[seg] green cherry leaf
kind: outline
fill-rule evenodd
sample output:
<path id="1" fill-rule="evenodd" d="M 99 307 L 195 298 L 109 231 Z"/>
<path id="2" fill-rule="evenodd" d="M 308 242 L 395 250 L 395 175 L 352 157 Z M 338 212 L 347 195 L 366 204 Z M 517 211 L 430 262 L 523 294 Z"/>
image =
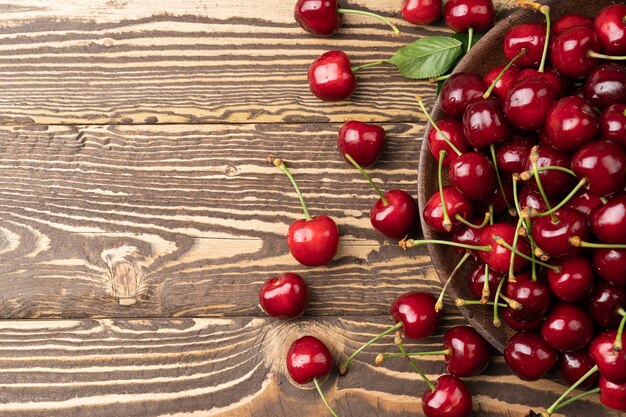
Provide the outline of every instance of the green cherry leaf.
<path id="1" fill-rule="evenodd" d="M 469 36 L 467 32 L 459 32 L 457 33 L 453 33 L 453 34 L 449 36 L 460 41 L 462 44 L 462 51 L 467 51 L 467 47 L 469 39 Z M 479 39 L 484 35 L 474 32 L 472 42 L 472 47 L 476 44 Z"/>
<path id="2" fill-rule="evenodd" d="M 404 77 L 412 79 L 421 79 L 437 77 L 445 73 L 456 61 L 462 52 L 462 42 L 454 38 L 442 36 L 424 37 L 416 41 L 401 48 L 390 58 L 388 62 L 397 66 L 400 72 Z"/>

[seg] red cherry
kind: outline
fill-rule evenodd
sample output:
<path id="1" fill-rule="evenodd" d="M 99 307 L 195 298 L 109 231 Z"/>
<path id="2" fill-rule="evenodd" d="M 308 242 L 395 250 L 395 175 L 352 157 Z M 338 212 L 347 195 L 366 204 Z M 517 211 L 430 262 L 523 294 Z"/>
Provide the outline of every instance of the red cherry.
<path id="1" fill-rule="evenodd" d="M 465 153 L 469 148 L 460 122 L 454 119 L 448 118 L 438 120 L 437 125 L 441 131 L 448 139 L 461 153 Z M 451 148 L 442 136 L 434 128 L 429 131 L 428 136 L 429 149 L 436 160 L 438 160 L 441 149 L 446 151 L 446 156 L 443 162 L 443 166 L 449 166 L 452 161 L 458 156 L 455 151 Z"/>
<path id="2" fill-rule="evenodd" d="M 495 16 L 492 0 L 449 0 L 444 7 L 444 20 L 448 27 L 457 32 L 464 32 L 471 28 L 478 33 L 484 33 L 493 27 Z"/>
<path id="3" fill-rule="evenodd" d="M 313 62 L 308 71 L 308 77 L 310 89 L 313 94 L 319 98 L 326 101 L 337 101 L 347 99 L 354 93 L 357 83 L 356 78 L 351 68 L 348 56 L 342 51 L 335 50 L 324 53 Z"/>
<path id="4" fill-rule="evenodd" d="M 503 47 L 505 56 L 507 60 L 511 60 L 519 54 L 522 49 L 526 49 L 527 53 L 518 59 L 514 64 L 519 67 L 538 67 L 542 58 L 545 41 L 546 29 L 545 24 L 530 23 L 518 24 L 511 27 L 505 35 Z"/>
<path id="5" fill-rule="evenodd" d="M 404 294 L 397 298 L 392 304 L 390 312 L 396 323 L 402 322 L 404 336 L 410 339 L 419 339 L 433 334 L 437 329 L 440 323 L 442 315 L 440 312 L 435 311 L 436 299 L 431 294 L 417 291 L 413 291 Z"/>
<path id="6" fill-rule="evenodd" d="M 484 286 L 485 276 L 485 268 L 484 264 L 479 264 L 473 268 L 467 278 L 468 287 L 474 299 L 479 300 L 481 299 Z M 489 300 L 493 301 L 499 283 L 502 278 L 502 273 L 497 273 L 490 269 L 488 270 L 488 284 L 490 293 Z"/>
<path id="7" fill-rule="evenodd" d="M 478 252 L 482 260 L 494 271 L 503 273 L 509 270 L 511 251 L 505 247 L 496 242 L 496 238 L 502 238 L 510 247 L 512 244 L 517 231 L 516 227 L 512 224 L 506 223 L 496 223 L 486 227 L 483 231 L 479 242 L 481 246 L 489 246 L 491 250 Z M 530 246 L 526 239 L 520 236 L 517 240 L 516 250 L 528 256 L 530 255 Z M 522 271 L 529 261 L 519 256 L 515 256 L 513 264 L 513 268 L 514 272 Z"/>
<path id="8" fill-rule="evenodd" d="M 438 19 L 442 12 L 442 0 L 406 0 L 402 8 L 402 15 L 407 22 L 417 25 L 427 25 Z"/>
<path id="9" fill-rule="evenodd" d="M 426 417 L 467 417 L 471 414 L 472 408 L 472 401 L 471 394 L 462 380 L 452 375 L 443 375 L 438 378 L 434 385 L 434 389 L 429 389 L 425 391 L 422 397 L 422 409 Z"/>
<path id="10" fill-rule="evenodd" d="M 385 236 L 396 239 L 400 239 L 411 233 L 417 227 L 419 216 L 419 209 L 413 197 L 404 191 L 400 190 L 390 190 L 384 194 L 384 198 L 387 204 L 380 198 L 370 210 L 370 220 L 374 228 Z"/>
<path id="11" fill-rule="evenodd" d="M 601 403 L 608 408 L 621 411 L 626 411 L 626 383 L 616 384 L 601 376 L 599 377 L 600 399 Z"/>
<path id="12" fill-rule="evenodd" d="M 522 189 L 519 194 L 518 200 L 521 208 L 530 208 L 535 210 L 539 212 L 544 212 L 548 210 L 546 203 L 538 190 L 534 187 L 530 185 L 525 185 Z"/>
<path id="13" fill-rule="evenodd" d="M 621 320 L 621 316 L 617 313 L 617 309 L 626 305 L 626 289 L 619 287 L 613 286 L 600 280 L 597 284 L 590 298 L 586 300 L 585 307 L 594 322 L 599 326 L 603 328 L 614 328 L 618 326 Z"/>
<path id="14" fill-rule="evenodd" d="M 511 173 L 519 173 L 523 171 L 529 154 L 532 148 L 536 143 L 535 139 L 529 136 L 516 134 L 510 140 L 499 145 L 496 152 L 496 160 L 498 169 L 502 172 Z"/>
<path id="15" fill-rule="evenodd" d="M 622 103 L 626 103 L 626 66 L 615 63 L 608 63 L 596 66 L 589 75 L 584 86 L 584 95 L 595 107 L 603 109 L 614 104 Z"/>
<path id="16" fill-rule="evenodd" d="M 506 283 L 505 294 L 510 298 L 516 301 L 522 305 L 522 309 L 511 311 L 513 318 L 522 321 L 532 321 L 542 317 L 550 307 L 551 299 L 551 293 L 548 284 L 542 280 L 532 281 L 531 277 L 527 274 L 518 274 L 515 281 Z"/>
<path id="17" fill-rule="evenodd" d="M 337 252 L 339 241 L 339 232 L 336 224 L 330 217 L 323 215 L 318 215 L 309 220 L 296 220 L 290 226 L 287 235 L 287 243 L 293 257 L 302 264 L 308 266 L 318 266 L 325 265 L 331 261 Z"/>
<path id="18" fill-rule="evenodd" d="M 592 321 L 583 309 L 573 304 L 564 303 L 560 303 L 555 305 L 549 313 L 541 329 L 542 338 L 553 348 L 557 350 L 566 352 L 579 350 L 589 345 L 594 335 L 594 327 Z"/>
<path id="19" fill-rule="evenodd" d="M 579 191 L 566 203 L 565 207 L 571 208 L 576 210 L 588 218 L 593 209 L 603 204 L 601 198 L 591 194 L 587 191 L 583 189 Z"/>
<path id="20" fill-rule="evenodd" d="M 512 128 L 505 116 L 501 102 L 493 96 L 486 100 L 482 99 L 478 101 L 473 102 L 468 105 L 463 115 L 463 126 L 465 135 L 468 143 L 475 148 L 481 148 L 487 145 L 505 141 L 509 139 L 512 133 Z"/>
<path id="21" fill-rule="evenodd" d="M 624 104 L 615 104 L 604 109 L 600 117 L 600 139 L 611 140 L 619 144 L 623 147 L 626 147 L 626 103 Z"/>
<path id="22" fill-rule="evenodd" d="M 605 53 L 613 55 L 622 55 L 626 54 L 626 22 L 623 20 L 626 15 L 626 5 L 622 4 L 616 4 L 603 8 L 596 16 L 594 22 L 594 29 L 602 48 Z"/>
<path id="23" fill-rule="evenodd" d="M 314 35 L 321 36 L 330 36 L 338 31 L 342 24 L 342 15 L 338 14 L 338 0 L 297 0 L 294 11 L 294 17 L 297 23 L 306 31 Z"/>
<path id="24" fill-rule="evenodd" d="M 593 29 L 582 26 L 577 26 L 565 30 L 555 37 L 550 46 L 550 59 L 552 63 L 559 72 L 568 77 L 577 78 L 587 76 L 596 65 L 598 60 L 588 56 L 588 51 L 598 51 L 600 45 L 597 37 Z"/>
<path id="25" fill-rule="evenodd" d="M 569 28 L 577 26 L 585 26 L 589 28 L 593 28 L 593 19 L 585 15 L 579 14 L 569 14 L 563 16 L 554 22 L 552 26 L 552 33 L 554 37 Z"/>
<path id="26" fill-rule="evenodd" d="M 526 68 L 522 70 L 519 74 L 518 80 L 530 78 L 542 78 L 546 80 L 552 87 L 554 94 L 555 98 L 562 96 L 564 91 L 566 87 L 566 80 L 552 67 L 548 67 L 543 73 L 533 68 Z"/>
<path id="27" fill-rule="evenodd" d="M 424 208 L 423 215 L 425 222 L 434 230 L 440 232 L 445 232 L 455 230 L 463 224 L 455 218 L 458 215 L 465 219 L 471 218 L 473 210 L 473 206 L 470 201 L 452 186 L 445 186 L 443 189 L 444 199 L 449 217 L 452 223 L 452 230 L 447 230 L 443 223 L 444 219 L 440 194 L 439 192 L 435 192 L 431 197 Z"/>
<path id="28" fill-rule="evenodd" d="M 468 377 L 476 375 L 480 373 L 488 366 L 490 358 L 490 347 L 483 337 L 474 329 L 468 326 L 454 326 L 445 333 L 443 342 L 444 348 L 449 350 L 449 353 L 445 355 L 445 361 L 448 372 L 457 377 Z"/>
<path id="29" fill-rule="evenodd" d="M 549 197 L 557 197 L 563 194 L 566 190 L 570 189 L 572 182 L 572 177 L 568 174 L 564 172 L 553 170 L 539 172 L 539 176 L 544 190 Z M 545 145 L 539 145 L 536 150 L 538 156 L 537 163 L 537 167 L 554 166 L 558 166 L 566 168 L 570 168 L 571 163 L 568 155 L 562 152 Z M 530 158 L 526 162 L 525 170 L 532 171 L 532 162 Z M 534 177 L 527 182 L 536 187 L 536 183 Z"/>
<path id="30" fill-rule="evenodd" d="M 509 367 L 520 379 L 528 381 L 538 380 L 554 366 L 558 358 L 557 352 L 548 345 L 539 334 L 528 332 L 520 332 L 510 338 L 504 350 L 505 361 Z"/>
<path id="31" fill-rule="evenodd" d="M 322 378 L 329 374 L 333 365 L 333 360 L 329 350 L 322 341 L 312 336 L 305 336 L 293 342 L 289 349 L 287 356 L 287 369 L 290 376 L 297 384 L 306 384 L 312 381 L 316 378 Z"/>
<path id="32" fill-rule="evenodd" d="M 621 384 L 626 383 L 626 351 L 615 352 L 614 345 L 617 335 L 617 330 L 608 330 L 595 337 L 589 348 L 589 353 L 596 363 L 602 377 L 616 384 Z M 622 335 L 621 339 L 624 343 L 624 336 Z"/>
<path id="33" fill-rule="evenodd" d="M 507 199 L 506 201 L 499 187 L 495 187 L 494 191 L 490 196 L 485 199 L 473 202 L 476 212 L 485 212 L 489 211 L 491 205 L 495 214 L 499 214 L 508 210 L 507 201 L 512 202 L 514 201 L 512 184 L 508 177 L 504 177 L 502 182 L 504 193 Z"/>
<path id="34" fill-rule="evenodd" d="M 555 94 L 551 84 L 543 77 L 521 78 L 507 94 L 504 105 L 504 112 L 508 120 L 517 127 L 526 130 L 536 130 L 543 126 L 546 119 L 546 114 L 551 107 L 555 99 Z"/>
<path id="35" fill-rule="evenodd" d="M 576 96 L 569 96 L 560 99 L 552 105 L 547 114 L 545 124 L 545 136 L 541 138 L 545 143 L 561 151 L 572 151 L 593 140 L 597 133 L 599 125 L 598 119 L 593 108 L 586 100 Z"/>
<path id="36" fill-rule="evenodd" d="M 477 228 L 467 225 L 463 225 L 456 230 L 452 232 L 450 239 L 452 242 L 464 244 L 473 246 L 477 246 L 482 232 L 482 229 Z M 480 218 L 475 215 L 469 219 L 472 224 L 480 224 L 484 218 Z M 469 249 L 454 247 L 454 250 L 463 255 Z M 478 259 L 478 252 L 475 250 L 469 250 L 473 255 L 475 259 Z"/>
<path id="37" fill-rule="evenodd" d="M 337 142 L 338 149 L 341 155 L 345 158 L 345 154 L 349 154 L 361 167 L 368 167 L 374 164 L 379 158 L 383 151 L 386 141 L 386 137 L 384 129 L 379 125 L 363 123 L 356 121 L 348 121 L 342 125 L 339 132 Z"/>
<path id="38" fill-rule="evenodd" d="M 609 283 L 613 285 L 625 287 L 626 285 L 626 249 L 619 249 L 601 248 L 599 249 L 594 249 L 592 253 L 593 264 L 596 274 Z"/>
<path id="39" fill-rule="evenodd" d="M 462 116 L 470 103 L 481 100 L 488 88 L 483 81 L 481 77 L 475 74 L 463 72 L 458 72 L 449 77 L 444 83 L 440 93 L 440 103 L 442 111 L 448 116 L 454 118 Z"/>
<path id="40" fill-rule="evenodd" d="M 565 352 L 560 354 L 556 366 L 556 370 L 560 378 L 568 385 L 572 385 L 578 381 L 596 365 L 586 349 L 573 352 Z M 592 387 L 597 381 L 599 374 L 596 372 L 584 380 L 578 387 L 580 389 L 586 389 Z"/>
<path id="41" fill-rule="evenodd" d="M 269 316 L 282 319 L 289 319 L 301 316 L 304 312 L 308 303 L 308 287 L 300 275 L 293 273 L 284 273 L 266 281 L 262 286 L 259 292 L 259 301 L 262 308 Z"/>
<path id="42" fill-rule="evenodd" d="M 532 331 L 539 330 L 543 322 L 541 318 L 529 321 L 525 321 L 519 320 L 514 316 L 515 311 L 509 307 L 503 309 L 502 317 L 508 326 L 517 331 Z"/>
<path id="43" fill-rule="evenodd" d="M 571 256 L 582 252 L 583 248 L 570 245 L 570 237 L 580 237 L 581 240 L 586 241 L 590 234 L 587 219 L 579 212 L 573 209 L 563 208 L 556 211 L 553 215 L 540 217 L 534 219 L 532 225 L 532 234 L 536 244 L 540 248 L 549 255 L 555 257 Z"/>
<path id="44" fill-rule="evenodd" d="M 571 302 L 578 302 L 587 299 L 593 291 L 595 279 L 592 266 L 587 256 L 576 256 L 561 259 L 554 264 L 560 268 L 559 271 L 548 270 L 548 281 L 553 294 L 562 301 Z"/>
<path id="45" fill-rule="evenodd" d="M 498 81 L 494 87 L 493 91 L 500 99 L 505 100 L 506 94 L 519 79 L 520 69 L 514 66 L 510 66 L 504 73 L 502 77 Z M 492 84 L 505 67 L 505 65 L 499 65 L 494 68 L 483 77 L 484 82 L 488 87 Z"/>
<path id="46" fill-rule="evenodd" d="M 626 230 L 626 194 L 621 193 L 610 199 L 607 204 L 595 208 L 590 215 L 589 221 L 591 226 L 591 230 L 600 241 L 605 243 L 626 244 L 626 233 L 623 232 Z"/>
<path id="47" fill-rule="evenodd" d="M 495 184 L 496 173 L 491 163 L 486 156 L 481 153 L 473 151 L 465 153 L 459 156 L 453 161 L 449 167 L 449 179 L 451 184 L 466 197 L 473 200 L 479 200 L 487 197 L 492 194 Z"/>

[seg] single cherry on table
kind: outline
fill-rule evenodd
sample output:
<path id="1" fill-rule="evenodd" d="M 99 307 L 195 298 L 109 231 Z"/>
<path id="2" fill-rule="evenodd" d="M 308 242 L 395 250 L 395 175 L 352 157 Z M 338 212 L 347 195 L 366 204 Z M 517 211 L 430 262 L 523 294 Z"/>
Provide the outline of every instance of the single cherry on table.
<path id="1" fill-rule="evenodd" d="M 377 162 L 383 152 L 386 142 L 386 136 L 385 131 L 380 125 L 364 123 L 359 121 L 350 120 L 344 123 L 339 130 L 337 141 L 337 146 L 340 153 L 345 159 L 345 154 L 349 154 L 361 167 L 366 168 L 371 166 Z"/>
<path id="2" fill-rule="evenodd" d="M 410 23 L 417 25 L 427 25 L 438 19 L 441 15 L 443 7 L 442 0 L 405 0 L 401 12 L 404 19 Z"/>
<path id="3" fill-rule="evenodd" d="M 269 316 L 282 319 L 291 319 L 301 316 L 304 312 L 308 304 L 308 286 L 299 274 L 292 273 L 283 273 L 266 281 L 259 290 L 259 301 L 262 308 Z"/>
<path id="4" fill-rule="evenodd" d="M 356 78 L 350 64 L 350 59 L 344 52 L 336 50 L 325 52 L 311 64 L 308 73 L 308 80 L 310 89 L 313 94 L 324 101 L 340 101 L 348 98 L 353 94 L 356 89 L 357 83 Z"/>

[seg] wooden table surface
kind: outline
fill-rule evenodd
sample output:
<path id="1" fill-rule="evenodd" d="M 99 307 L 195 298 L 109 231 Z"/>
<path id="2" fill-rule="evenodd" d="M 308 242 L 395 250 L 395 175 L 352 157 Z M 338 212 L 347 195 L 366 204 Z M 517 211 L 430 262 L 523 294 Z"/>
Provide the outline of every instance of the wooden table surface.
<path id="1" fill-rule="evenodd" d="M 420 36 L 449 32 L 441 23 L 429 28 L 415 28 L 397 20 L 405 35 L 395 38 L 383 24 L 351 15 L 339 35 L 323 40 L 305 34 L 292 20 L 293 1 L 207 0 L 3 0 L 0 4 L 0 404 L 1 417 L 74 416 L 177 417 L 206 416 L 321 416 L 328 415 L 316 392 L 291 385 L 283 371 L 287 344 L 305 333 L 324 339 L 339 359 L 391 323 L 387 307 L 401 293 L 414 289 L 438 292 L 440 286 L 424 248 L 406 253 L 371 229 L 367 215 L 374 198 L 366 183 L 337 156 L 335 138 L 339 125 L 347 119 L 381 122 L 388 132 L 389 146 L 372 175 L 386 187 L 416 190 L 417 163 L 424 122 L 412 97 L 419 92 L 433 104 L 433 85 L 401 79 L 392 68 L 378 67 L 359 74 L 360 87 L 351 102 L 323 103 L 309 93 L 305 74 L 312 59 L 328 49 L 343 49 L 356 63 L 384 59 L 398 47 Z M 394 349 L 390 338 L 368 349 L 345 378 L 333 375 L 323 387 L 341 417 L 422 415 L 419 398 L 426 386 L 399 360 L 378 368 L 371 364 L 376 353 Z M 343 237 L 339 254 L 329 267 L 310 269 L 298 265 L 288 252 L 284 236 L 289 224 L 302 213 L 288 180 L 263 160 L 270 154 L 284 158 L 292 168 L 314 213 L 327 213 L 337 220 Z M 476 416 L 523 416 L 529 407 L 548 406 L 563 387 L 550 379 L 525 384 L 510 374 L 499 356 L 483 375 L 466 380 L 474 395 Z M 311 286 L 311 302 L 305 318 L 287 323 L 268 319 L 256 305 L 259 285 L 273 275 L 288 270 L 301 273 Z M 436 348 L 446 328 L 465 322 L 449 303 L 441 332 L 411 348 Z M 564 410 L 566 416 L 617 416 L 590 400 Z M 401 0 L 351 1 L 352 7 L 367 7 L 397 18 Z M 433 378 L 445 371 L 441 357 L 420 361 Z"/>

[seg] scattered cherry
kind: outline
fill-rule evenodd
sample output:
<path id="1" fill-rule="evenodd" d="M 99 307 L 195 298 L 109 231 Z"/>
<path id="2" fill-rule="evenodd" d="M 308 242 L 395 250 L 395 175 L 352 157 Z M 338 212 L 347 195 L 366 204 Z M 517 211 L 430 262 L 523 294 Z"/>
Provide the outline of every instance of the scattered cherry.
<path id="1" fill-rule="evenodd" d="M 443 7 L 442 4 L 442 0 L 406 0 L 403 5 L 402 10 L 402 15 L 404 19 L 410 23 L 417 25 L 427 25 L 438 19 L 441 15 Z"/>
<path id="2" fill-rule="evenodd" d="M 464 382 L 460 379 L 451 375 L 444 375 L 439 377 L 433 385 L 433 388 L 425 391 L 422 397 L 422 408 L 426 417 L 467 417 L 471 414 L 472 408 L 472 400 L 471 395 Z"/>
<path id="3" fill-rule="evenodd" d="M 259 301 L 262 308 L 269 316 L 282 319 L 289 319 L 301 316 L 304 312 L 308 303 L 308 288 L 305 282 L 300 275 L 293 273 L 284 273 L 266 281 L 262 286 L 259 292 Z"/>
<path id="4" fill-rule="evenodd" d="M 528 381 L 538 380 L 556 364 L 558 357 L 557 352 L 547 344 L 539 334 L 531 332 L 519 332 L 510 338 L 504 350 L 504 355 L 505 361 L 509 367 L 520 379 Z"/>
<path id="5" fill-rule="evenodd" d="M 314 61 L 311 65 L 308 72 L 308 79 L 311 92 L 320 99 L 327 101 L 337 101 L 349 98 L 355 91 L 357 84 L 356 78 L 351 68 L 348 56 L 343 51 L 333 50 L 323 54 Z"/>
<path id="6" fill-rule="evenodd" d="M 445 333 L 443 341 L 444 347 L 448 352 L 445 356 L 445 361 L 448 372 L 457 377 L 468 377 L 476 375 L 480 373 L 488 366 L 490 357 L 490 347 L 482 336 L 474 329 L 468 326 L 455 326 Z"/>
<path id="7" fill-rule="evenodd" d="M 463 32 L 473 30 L 479 33 L 484 33 L 494 26 L 495 14 L 492 0 L 449 0 L 444 7 L 444 21 L 450 28 L 456 32 Z"/>
<path id="8" fill-rule="evenodd" d="M 362 167 L 369 167 L 378 161 L 384 149 L 386 141 L 386 137 L 384 129 L 378 125 L 365 123 L 357 121 L 346 121 L 339 130 L 337 141 L 338 150 L 343 157 L 348 154 Z"/>

